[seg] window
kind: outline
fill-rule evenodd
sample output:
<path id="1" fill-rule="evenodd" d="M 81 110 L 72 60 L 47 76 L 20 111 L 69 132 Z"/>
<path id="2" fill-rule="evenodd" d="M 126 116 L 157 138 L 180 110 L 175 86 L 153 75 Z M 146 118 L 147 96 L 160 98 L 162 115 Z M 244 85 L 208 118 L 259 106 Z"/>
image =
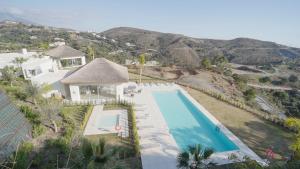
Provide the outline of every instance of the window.
<path id="1" fill-rule="evenodd" d="M 62 67 L 67 67 L 78 66 L 82 65 L 82 61 L 81 58 L 73 58 L 71 59 L 62 59 L 60 60 Z"/>
<path id="2" fill-rule="evenodd" d="M 114 85 L 88 85 L 84 86 L 79 86 L 80 94 L 81 99 L 84 100 L 97 99 L 114 98 L 116 97 L 116 86 Z"/>

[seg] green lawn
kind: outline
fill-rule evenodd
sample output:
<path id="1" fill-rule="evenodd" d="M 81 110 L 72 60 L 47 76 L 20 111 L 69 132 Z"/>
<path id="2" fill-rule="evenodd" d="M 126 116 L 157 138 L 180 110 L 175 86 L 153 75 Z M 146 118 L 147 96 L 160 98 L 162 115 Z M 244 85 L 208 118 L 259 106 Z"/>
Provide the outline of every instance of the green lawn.
<path id="1" fill-rule="evenodd" d="M 280 156 L 288 156 L 291 152 L 289 146 L 293 137 L 293 133 L 289 132 L 289 131 L 275 125 L 268 121 L 262 119 L 250 113 L 243 110 L 230 105 L 224 102 L 218 100 L 201 92 L 191 89 L 186 89 L 191 95 L 193 97 L 213 115 L 223 124 L 231 131 L 237 136 L 247 145 L 260 156 L 265 159 L 265 151 L 267 148 L 274 147 L 272 148 L 276 153 L 276 159 L 280 159 Z"/>
<path id="2" fill-rule="evenodd" d="M 81 126 L 81 124 L 82 122 L 88 106 L 64 106 L 62 109 L 62 114 L 64 114 L 73 120 L 75 123 L 76 128 Z"/>

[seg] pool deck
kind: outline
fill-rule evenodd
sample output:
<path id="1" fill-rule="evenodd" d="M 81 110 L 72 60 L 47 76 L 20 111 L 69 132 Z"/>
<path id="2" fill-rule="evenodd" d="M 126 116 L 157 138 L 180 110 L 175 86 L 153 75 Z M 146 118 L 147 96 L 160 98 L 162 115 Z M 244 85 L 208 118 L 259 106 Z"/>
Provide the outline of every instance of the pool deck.
<path id="1" fill-rule="evenodd" d="M 177 145 L 175 140 L 169 131 L 167 124 L 154 99 L 152 96 L 152 91 L 164 91 L 179 90 L 202 112 L 216 125 L 219 126 L 221 131 L 232 141 L 239 147 L 239 150 L 218 153 L 214 153 L 206 162 L 207 163 L 211 162 L 220 165 L 234 162 L 239 161 L 243 161 L 243 157 L 247 156 L 251 159 L 255 160 L 261 164 L 266 165 L 265 161 L 258 156 L 250 149 L 243 143 L 214 117 L 182 88 L 175 84 L 155 84 L 153 85 L 144 85 L 140 86 L 142 93 L 138 94 L 131 98 L 127 98 L 128 101 L 136 103 L 135 104 L 138 132 L 140 138 L 141 154 L 143 169 L 176 169 L 176 157 L 180 151 Z M 237 159 L 229 160 L 228 158 L 233 154 L 237 155 Z"/>

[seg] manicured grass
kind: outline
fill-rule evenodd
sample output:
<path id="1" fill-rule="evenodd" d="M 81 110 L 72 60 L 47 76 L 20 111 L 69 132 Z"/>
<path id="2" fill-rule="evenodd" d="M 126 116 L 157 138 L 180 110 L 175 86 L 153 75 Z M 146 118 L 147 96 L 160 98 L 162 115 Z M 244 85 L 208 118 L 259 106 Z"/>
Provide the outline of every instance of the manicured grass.
<path id="1" fill-rule="evenodd" d="M 291 152 L 289 146 L 291 142 L 294 134 L 289 131 L 277 126 L 250 113 L 218 100 L 214 98 L 196 90 L 190 89 L 186 89 L 191 95 L 193 97 L 223 124 L 231 131 L 237 136 L 247 145 L 260 156 L 265 159 L 265 150 L 271 147 L 276 154 L 276 159 L 280 159 L 280 156 L 288 156 Z"/>
<path id="2" fill-rule="evenodd" d="M 62 109 L 61 113 L 67 116 L 72 119 L 75 123 L 76 128 L 77 127 L 80 127 L 84 119 L 85 115 L 86 112 L 87 114 L 87 107 L 89 106 L 64 106 Z"/>

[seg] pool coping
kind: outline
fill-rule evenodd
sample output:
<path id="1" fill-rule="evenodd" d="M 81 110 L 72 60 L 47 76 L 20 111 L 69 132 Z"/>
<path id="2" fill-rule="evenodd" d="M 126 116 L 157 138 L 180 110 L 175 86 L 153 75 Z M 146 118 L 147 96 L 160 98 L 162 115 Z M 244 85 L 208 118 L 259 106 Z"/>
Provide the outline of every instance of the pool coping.
<path id="1" fill-rule="evenodd" d="M 237 150 L 228 151 L 220 152 L 213 153 L 213 154 L 209 159 L 204 162 L 207 163 L 214 163 L 218 165 L 244 161 L 244 157 L 246 156 L 253 160 L 257 161 L 261 165 L 265 166 L 267 165 L 266 161 L 263 160 L 246 145 L 236 136 L 211 114 L 186 91 L 183 88 L 176 84 L 171 84 L 167 86 L 165 85 L 160 85 L 152 84 L 154 85 L 141 86 L 148 94 L 156 91 L 164 92 L 178 90 L 198 109 L 215 125 L 219 126 L 224 135 L 236 145 L 239 149 Z M 151 93 L 152 96 L 151 96 L 154 101 L 154 106 L 155 111 L 159 111 L 163 119 L 165 127 L 169 130 L 168 126 L 159 108 L 159 107 L 155 101 L 155 99 Z M 177 144 L 172 134 L 168 133 L 170 136 L 172 141 L 170 142 L 175 142 L 177 149 L 177 150 L 179 154 L 179 149 Z M 235 154 L 237 158 L 231 159 L 228 158 L 233 154 Z M 143 164 L 143 148 L 141 151 L 142 162 Z M 147 103 L 148 105 L 153 106 L 152 103 Z M 138 131 L 139 136 L 140 135 L 140 131 Z M 143 139 L 141 137 L 141 143 Z"/>

